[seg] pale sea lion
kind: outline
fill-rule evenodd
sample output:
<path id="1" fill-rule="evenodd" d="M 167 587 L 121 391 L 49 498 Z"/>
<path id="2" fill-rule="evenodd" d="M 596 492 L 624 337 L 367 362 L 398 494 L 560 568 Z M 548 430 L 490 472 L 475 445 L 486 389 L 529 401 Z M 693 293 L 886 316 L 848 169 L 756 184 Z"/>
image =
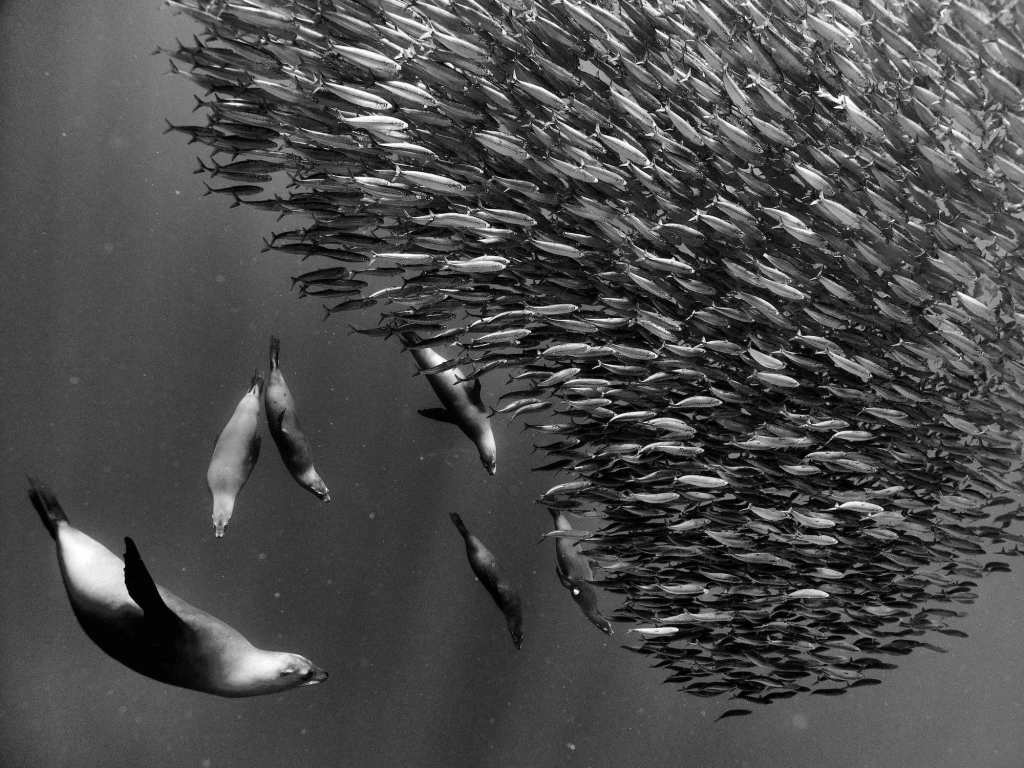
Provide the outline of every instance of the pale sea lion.
<path id="1" fill-rule="evenodd" d="M 232 515 L 238 494 L 248 479 L 259 456 L 261 441 L 258 429 L 263 377 L 257 372 L 253 375 L 250 388 L 238 403 L 233 414 L 223 429 L 215 445 L 207 473 L 207 483 L 213 502 L 212 518 L 216 537 L 222 537 L 226 526 Z"/>
<path id="2" fill-rule="evenodd" d="M 451 518 L 464 540 L 468 559 L 472 570 L 504 614 L 509 632 L 517 649 L 521 648 L 523 640 L 521 600 L 517 590 L 508 582 L 501 572 L 494 556 L 480 540 L 468 530 L 458 513 L 450 513 Z"/>
<path id="3" fill-rule="evenodd" d="M 243 697 L 272 693 L 321 682 L 328 674 L 300 654 L 257 649 L 236 630 L 155 584 L 130 537 L 125 539 L 125 561 L 69 523 L 56 497 L 43 485 L 29 477 L 29 498 L 56 543 L 58 560 L 70 603 L 83 630 L 104 652 L 136 672 L 165 683 L 227 697 Z"/>
<path id="4" fill-rule="evenodd" d="M 563 537 L 555 537 L 556 555 L 556 572 L 560 582 L 570 593 L 574 601 L 589 621 L 606 634 L 614 634 L 609 620 L 599 610 L 596 590 L 591 583 L 593 575 L 589 559 L 580 551 L 573 540 Z M 574 530 L 562 513 L 554 509 L 550 510 L 557 530 Z"/>
<path id="5" fill-rule="evenodd" d="M 270 371 L 264 395 L 268 426 L 283 461 L 295 480 L 302 486 L 326 503 L 330 501 L 329 490 L 315 468 L 309 441 L 301 429 L 296 415 L 294 401 L 279 365 L 280 340 L 272 335 L 270 342 Z"/>
<path id="6" fill-rule="evenodd" d="M 496 474 L 496 445 L 487 410 L 482 401 L 480 379 L 465 380 L 461 371 L 457 367 L 434 373 L 424 374 L 442 404 L 442 408 L 420 409 L 419 413 L 429 418 L 457 425 L 476 445 L 482 464 L 490 475 Z M 420 370 L 436 368 L 446 362 L 445 358 L 431 348 L 408 346 Z M 409 331 L 400 335 L 406 345 L 418 344 L 418 337 Z"/>

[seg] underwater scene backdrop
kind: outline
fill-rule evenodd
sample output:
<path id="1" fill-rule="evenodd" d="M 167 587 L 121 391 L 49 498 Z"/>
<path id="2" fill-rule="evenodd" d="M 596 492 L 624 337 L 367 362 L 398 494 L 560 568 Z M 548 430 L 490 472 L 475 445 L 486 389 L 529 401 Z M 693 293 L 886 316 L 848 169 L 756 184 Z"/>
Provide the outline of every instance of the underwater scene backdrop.
<path id="1" fill-rule="evenodd" d="M 932 638 L 946 654 L 923 649 L 897 659 L 900 668 L 874 673 L 884 684 L 829 697 L 801 694 L 733 720 L 713 721 L 738 702 L 681 694 L 640 657 L 617 646 L 641 644 L 621 623 L 610 639 L 586 622 L 556 579 L 553 542 L 536 543 L 552 522 L 536 498 L 566 476 L 530 470 L 545 461 L 517 421 L 494 417 L 500 464 L 495 478 L 484 473 L 468 440 L 416 414 L 435 400 L 400 345 L 348 333 L 347 320 L 363 328 L 375 324 L 373 310 L 324 321 L 318 304 L 288 291 L 292 276 L 306 270 L 293 255 L 261 251 L 263 238 L 288 224 L 205 192 L 195 157 L 208 153 L 163 130 L 165 121 L 192 123 L 195 87 L 181 77 L 167 77 L 167 55 L 149 56 L 153 48 L 189 40 L 197 26 L 156 3 L 135 8 L 8 2 L 0 6 L 0 54 L 7 77 L 2 91 L 5 289 L 4 446 L 3 487 L 0 754 L 5 765 L 381 765 L 594 766 L 660 763 L 703 765 L 1019 765 L 1019 580 L 1014 573 L 995 573 L 978 584 L 979 600 L 947 625 L 970 636 Z M 259 644 L 303 652 L 331 672 L 324 685 L 279 696 L 233 702 L 163 686 L 120 667 L 88 642 L 70 612 L 49 541 L 25 498 L 25 473 L 39 475 L 56 490 L 73 522 L 118 552 L 122 535 L 135 538 L 159 582 L 232 623 Z M 267 445 L 223 539 L 214 539 L 204 475 L 213 441 L 256 367 L 265 368 L 269 335 L 282 339 L 282 361 L 334 501 L 325 506 L 296 487 Z M 470 574 L 448 512 L 459 512 L 498 555 L 525 598 L 524 649 L 513 649 L 497 612 Z M 491 404 L 505 385 L 504 371 L 484 376 L 484 397 Z M 618 598 L 602 596 L 604 612 L 613 614 Z"/>

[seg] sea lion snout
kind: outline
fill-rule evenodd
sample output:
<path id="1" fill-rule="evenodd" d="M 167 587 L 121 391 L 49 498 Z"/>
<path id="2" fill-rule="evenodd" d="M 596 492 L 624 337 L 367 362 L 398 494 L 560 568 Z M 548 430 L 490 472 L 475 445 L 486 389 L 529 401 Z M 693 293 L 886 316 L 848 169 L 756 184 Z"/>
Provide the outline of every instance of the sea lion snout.
<path id="1" fill-rule="evenodd" d="M 304 686 L 315 685 L 327 679 L 329 675 L 325 670 L 318 668 L 313 668 L 310 673 L 309 679 L 303 684 Z"/>

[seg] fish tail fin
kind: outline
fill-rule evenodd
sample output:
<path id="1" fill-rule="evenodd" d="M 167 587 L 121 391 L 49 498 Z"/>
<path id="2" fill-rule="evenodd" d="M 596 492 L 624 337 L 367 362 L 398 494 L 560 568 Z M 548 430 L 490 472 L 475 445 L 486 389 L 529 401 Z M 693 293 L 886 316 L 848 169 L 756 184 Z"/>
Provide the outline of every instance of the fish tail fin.
<path id="1" fill-rule="evenodd" d="M 255 369 L 251 380 L 250 389 L 254 387 L 257 389 L 257 395 L 262 391 L 264 380 L 262 373 L 259 369 Z"/>
<path id="2" fill-rule="evenodd" d="M 461 517 L 458 513 L 454 512 L 450 513 L 450 517 L 457 529 L 463 537 L 469 536 L 469 532 Z"/>
<path id="3" fill-rule="evenodd" d="M 206 166 L 200 157 L 195 157 L 198 164 L 198 168 L 193 171 L 193 174 L 198 174 L 206 172 L 213 172 L 215 169 Z"/>
<path id="4" fill-rule="evenodd" d="M 214 191 L 209 185 L 204 182 L 204 185 L 206 189 L 206 193 L 205 191 L 202 196 L 207 196 L 213 193 Z"/>
<path id="5" fill-rule="evenodd" d="M 49 488 L 33 477 L 26 476 L 30 486 L 29 493 L 29 498 L 52 538 L 56 539 L 58 527 L 61 522 L 67 522 L 67 518 L 58 500 Z"/>
<path id="6" fill-rule="evenodd" d="M 270 340 L 269 355 L 271 371 L 279 367 L 280 340 L 276 335 L 271 335 Z"/>

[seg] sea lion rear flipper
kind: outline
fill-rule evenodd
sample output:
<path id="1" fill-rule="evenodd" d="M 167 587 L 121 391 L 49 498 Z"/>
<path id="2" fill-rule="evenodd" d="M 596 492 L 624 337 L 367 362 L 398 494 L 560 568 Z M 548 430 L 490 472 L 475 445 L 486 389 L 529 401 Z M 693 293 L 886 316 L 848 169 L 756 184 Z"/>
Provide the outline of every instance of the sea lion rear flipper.
<path id="1" fill-rule="evenodd" d="M 270 339 L 269 356 L 270 370 L 273 371 L 279 367 L 280 341 L 275 335 L 271 335 Z"/>
<path id="2" fill-rule="evenodd" d="M 451 424 L 456 423 L 451 414 L 447 409 L 443 408 L 427 408 L 417 410 L 423 416 L 438 421 Z"/>
<path id="3" fill-rule="evenodd" d="M 56 539 L 58 525 L 62 522 L 67 522 L 67 518 L 58 500 L 49 488 L 36 478 L 27 477 L 30 486 L 29 495 L 30 500 L 51 536 Z"/>
<path id="4" fill-rule="evenodd" d="M 143 561 L 134 541 L 129 537 L 125 537 L 125 552 L 124 565 L 125 584 L 130 596 L 144 612 L 146 620 L 159 625 L 163 628 L 173 631 L 184 629 L 187 625 L 169 608 L 160 595 L 156 585 Z"/>

